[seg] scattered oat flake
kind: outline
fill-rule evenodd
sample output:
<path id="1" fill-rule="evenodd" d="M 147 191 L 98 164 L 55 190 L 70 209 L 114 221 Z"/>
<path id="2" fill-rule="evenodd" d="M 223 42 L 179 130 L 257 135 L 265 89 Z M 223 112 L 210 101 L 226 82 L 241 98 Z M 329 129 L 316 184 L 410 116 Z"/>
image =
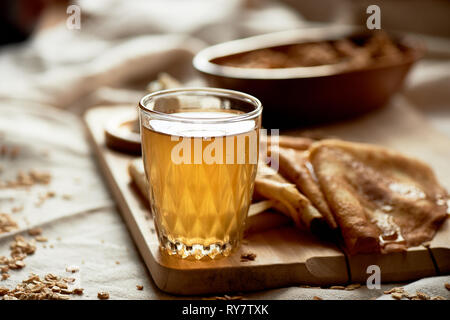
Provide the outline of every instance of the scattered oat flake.
<path id="1" fill-rule="evenodd" d="M 446 300 L 444 297 L 440 296 L 434 296 L 429 299 L 431 300 Z"/>
<path id="2" fill-rule="evenodd" d="M 0 213 L 0 233 L 10 232 L 18 228 L 18 226 L 17 224 L 12 218 L 9 214 L 4 213 Z"/>
<path id="3" fill-rule="evenodd" d="M 42 172 L 35 170 L 30 170 L 29 174 L 33 180 L 37 183 L 44 184 L 49 184 L 51 180 L 51 175 L 47 172 Z"/>
<path id="4" fill-rule="evenodd" d="M 120 261 L 115 261 L 115 264 L 119 265 L 120 263 Z"/>
<path id="5" fill-rule="evenodd" d="M 318 296 L 314 296 L 313 299 L 314 300 L 324 300 L 322 298 Z"/>
<path id="6" fill-rule="evenodd" d="M 99 291 L 97 296 L 100 300 L 104 300 L 109 299 L 109 294 L 110 293 L 106 292 L 101 291 L 100 293 Z"/>
<path id="7" fill-rule="evenodd" d="M 401 300 L 403 297 L 403 293 L 397 292 L 393 292 L 391 295 L 394 299 Z"/>
<path id="8" fill-rule="evenodd" d="M 32 186 L 36 184 L 49 184 L 51 180 L 51 174 L 44 172 L 40 172 L 36 170 L 31 170 L 28 172 L 18 171 L 16 176 L 16 180 L 12 181 L 11 180 L 3 182 L 1 188 L 9 188 L 28 187 Z"/>
<path id="9" fill-rule="evenodd" d="M 47 242 L 48 240 L 46 237 L 42 236 L 36 236 L 35 239 L 36 241 L 41 242 Z"/>
<path id="10" fill-rule="evenodd" d="M 143 285 L 136 285 L 137 290 L 143 290 L 144 286 L 143 288 Z"/>
<path id="11" fill-rule="evenodd" d="M 72 199 L 72 195 L 67 194 L 63 194 L 62 197 L 64 200 L 71 200 Z"/>
<path id="12" fill-rule="evenodd" d="M 406 292 L 400 292 L 398 293 L 402 293 L 404 298 L 406 298 L 410 300 L 419 300 L 418 296 L 416 295 L 412 295 L 405 291 Z"/>
<path id="13" fill-rule="evenodd" d="M 254 261 L 256 258 L 256 254 L 252 253 L 245 253 L 241 255 L 240 260 L 242 262 Z"/>
<path id="14" fill-rule="evenodd" d="M 38 227 L 36 227 L 28 230 L 28 234 L 31 236 L 38 236 L 42 234 L 42 229 Z"/>
<path id="15" fill-rule="evenodd" d="M 424 300 L 429 300 L 430 298 L 430 296 L 425 293 L 424 293 L 420 291 L 416 291 L 416 294 L 419 299 Z"/>
<path id="16" fill-rule="evenodd" d="M 53 274 L 50 273 L 46 275 L 45 278 L 46 281 L 55 281 L 59 280 L 59 277 Z"/>
<path id="17" fill-rule="evenodd" d="M 345 287 L 343 286 L 332 286 L 328 289 L 339 290 L 345 290 Z"/>
<path id="18" fill-rule="evenodd" d="M 45 275 L 44 279 L 41 279 L 37 274 L 30 274 L 28 278 L 24 280 L 12 289 L 4 292 L 3 300 L 8 300 L 69 300 L 71 294 L 78 294 L 82 293 L 83 289 L 79 288 L 72 290 L 67 289 L 60 281 L 60 277 L 50 274 Z"/>
<path id="19" fill-rule="evenodd" d="M 40 206 L 47 200 L 51 198 L 55 197 L 55 192 L 51 191 L 48 191 L 48 192 L 42 195 L 42 194 L 39 196 L 38 201 L 34 204 L 39 207 Z"/>
<path id="20" fill-rule="evenodd" d="M 23 211 L 24 207 L 23 205 L 15 207 L 14 207 L 11 209 L 12 213 L 18 213 L 22 211 Z"/>
<path id="21" fill-rule="evenodd" d="M 73 290 L 73 294 L 80 295 L 82 295 L 84 290 L 83 288 L 76 288 L 74 289 Z"/>
<path id="22" fill-rule="evenodd" d="M 17 235 L 14 239 L 14 241 L 10 246 L 11 253 L 11 257 L 16 260 L 23 260 L 27 255 L 32 254 L 36 251 L 36 245 L 34 240 L 29 240 L 31 241 L 26 240 L 23 236 L 19 235 Z"/>
<path id="23" fill-rule="evenodd" d="M 77 266 L 68 266 L 67 268 L 66 266 L 66 271 L 68 272 L 75 273 L 79 271 L 79 267 Z"/>
<path id="24" fill-rule="evenodd" d="M 445 283 L 444 285 L 446 289 L 450 291 L 450 283 Z"/>
<path id="25" fill-rule="evenodd" d="M 345 289 L 345 290 L 349 291 L 357 289 L 361 287 L 361 285 L 357 283 L 353 284 L 351 284 L 346 286 Z"/>
<path id="26" fill-rule="evenodd" d="M 0 296 L 3 296 L 9 293 L 9 289 L 5 287 L 0 287 Z"/>
<path id="27" fill-rule="evenodd" d="M 388 290 L 384 291 L 384 294 L 399 293 L 403 293 L 405 291 L 403 287 L 395 287 L 393 288 L 392 288 Z"/>
<path id="28" fill-rule="evenodd" d="M 55 285 L 62 289 L 68 289 L 68 285 L 64 282 L 59 281 L 59 282 L 54 283 L 57 284 Z"/>

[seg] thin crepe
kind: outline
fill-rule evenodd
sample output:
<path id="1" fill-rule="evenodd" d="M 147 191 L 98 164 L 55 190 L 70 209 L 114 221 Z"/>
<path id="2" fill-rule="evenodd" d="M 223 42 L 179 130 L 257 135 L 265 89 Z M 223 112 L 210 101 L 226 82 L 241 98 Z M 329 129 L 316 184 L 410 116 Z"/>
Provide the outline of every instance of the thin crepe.
<path id="1" fill-rule="evenodd" d="M 310 229 L 314 221 L 319 227 L 324 219 L 320 213 L 304 195 L 300 193 L 294 184 L 290 183 L 269 167 L 261 163 L 258 166 L 258 171 L 254 187 L 255 197 L 263 198 L 273 200 L 273 207 L 293 220 L 298 227 L 305 229 Z"/>
<path id="2" fill-rule="evenodd" d="M 310 149 L 310 159 L 321 188 L 341 230 L 343 238 L 350 254 L 400 251 L 412 246 L 417 246 L 432 239 L 437 230 L 446 218 L 448 209 L 447 201 L 448 197 L 446 190 L 439 184 L 431 168 L 422 162 L 385 148 L 366 144 L 346 142 L 338 140 L 323 140 L 314 144 Z"/>
<path id="3" fill-rule="evenodd" d="M 296 185 L 299 190 L 307 197 L 323 216 L 331 229 L 337 229 L 337 224 L 333 216 L 319 185 L 317 179 L 312 171 L 311 165 L 309 161 L 309 152 L 307 151 L 296 150 L 287 148 L 275 148 L 270 151 L 272 158 L 278 158 L 279 168 L 280 174 L 288 180 Z"/>

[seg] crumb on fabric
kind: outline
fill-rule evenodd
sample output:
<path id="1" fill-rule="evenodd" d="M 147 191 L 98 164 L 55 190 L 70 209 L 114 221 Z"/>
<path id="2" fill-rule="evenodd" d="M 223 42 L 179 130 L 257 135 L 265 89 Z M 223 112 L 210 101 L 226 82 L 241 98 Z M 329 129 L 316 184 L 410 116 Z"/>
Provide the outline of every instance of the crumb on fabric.
<path id="1" fill-rule="evenodd" d="M 109 299 L 109 293 L 107 292 L 102 291 L 98 292 L 97 296 L 100 300 L 104 300 Z"/>
<path id="2" fill-rule="evenodd" d="M 254 261 L 256 258 L 256 254 L 254 253 L 243 253 L 245 254 L 241 254 L 240 259 L 241 263 L 242 262 Z"/>
<path id="3" fill-rule="evenodd" d="M 28 234 L 31 236 L 38 236 L 42 235 L 42 229 L 38 227 L 36 227 L 28 230 Z"/>

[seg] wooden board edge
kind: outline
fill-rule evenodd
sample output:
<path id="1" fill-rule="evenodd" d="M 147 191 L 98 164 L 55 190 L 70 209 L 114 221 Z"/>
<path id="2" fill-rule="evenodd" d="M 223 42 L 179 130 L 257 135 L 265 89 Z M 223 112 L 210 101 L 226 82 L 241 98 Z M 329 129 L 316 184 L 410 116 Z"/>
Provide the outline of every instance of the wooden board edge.
<path id="1" fill-rule="evenodd" d="M 448 216 L 446 220 L 443 224 L 431 242 L 428 248 L 436 264 L 437 269 L 441 275 L 450 274 L 450 219 Z"/>
<path id="2" fill-rule="evenodd" d="M 391 253 L 388 255 L 383 254 L 369 255 L 360 255 L 352 256 L 348 255 L 349 268 L 352 282 L 361 282 L 365 283 L 372 272 L 367 269 L 370 266 L 380 267 L 380 271 L 381 283 L 386 283 L 408 281 L 438 275 L 431 257 L 427 249 L 423 248 L 411 248 L 404 252 Z"/>

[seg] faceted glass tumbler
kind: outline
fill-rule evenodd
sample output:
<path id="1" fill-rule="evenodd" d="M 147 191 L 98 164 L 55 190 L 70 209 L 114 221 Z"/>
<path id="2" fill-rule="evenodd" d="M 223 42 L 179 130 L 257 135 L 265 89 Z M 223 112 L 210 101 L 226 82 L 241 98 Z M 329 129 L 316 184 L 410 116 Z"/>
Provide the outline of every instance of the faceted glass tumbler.
<path id="1" fill-rule="evenodd" d="M 262 107 L 258 99 L 240 92 L 213 88 L 191 88 L 159 91 L 146 96 L 139 102 L 143 161 L 149 186 L 150 205 L 157 233 L 162 251 L 183 258 L 201 259 L 208 257 L 213 259 L 220 256 L 227 256 L 240 245 L 251 200 L 257 168 Z"/>

